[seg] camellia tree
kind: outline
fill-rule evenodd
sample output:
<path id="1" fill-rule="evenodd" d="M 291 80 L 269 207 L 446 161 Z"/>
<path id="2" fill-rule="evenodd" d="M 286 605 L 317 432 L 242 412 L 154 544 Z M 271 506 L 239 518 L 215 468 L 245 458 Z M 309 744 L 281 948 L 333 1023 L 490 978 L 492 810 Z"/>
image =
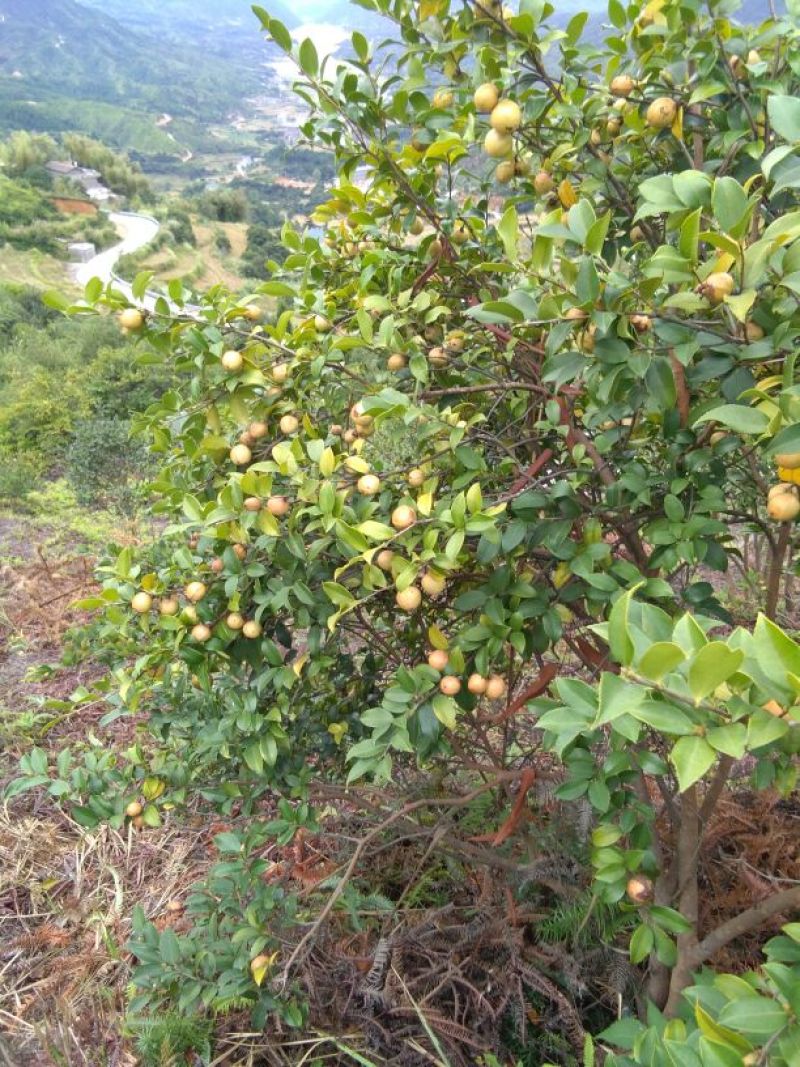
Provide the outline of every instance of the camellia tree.
<path id="1" fill-rule="evenodd" d="M 136 656 L 116 669 L 118 712 L 148 706 L 152 732 L 165 743 L 140 784 L 140 799 L 91 793 L 81 770 L 79 817 L 156 824 L 161 810 L 197 792 L 224 811 L 254 812 L 269 790 L 302 800 L 315 777 L 386 780 L 408 765 L 514 787 L 522 804 L 543 749 L 564 764 L 559 796 L 592 806 L 594 891 L 606 903 L 627 900 L 638 917 L 629 948 L 634 963 L 647 963 L 649 1015 L 608 1031 L 609 1063 L 797 1063 L 799 928 L 770 944 L 770 964 L 746 977 L 695 975 L 721 946 L 800 906 L 797 886 L 778 891 L 715 929 L 699 929 L 702 836 L 733 772 L 752 775 L 755 788 L 793 791 L 799 740 L 800 648 L 774 622 L 800 504 L 800 403 L 794 372 L 800 328 L 800 33 L 794 19 L 773 16 L 757 27 L 736 25 L 732 0 L 609 1 L 607 28 L 584 41 L 585 13 L 556 31 L 544 0 L 523 0 L 518 11 L 484 2 L 362 0 L 394 23 L 396 39 L 378 48 L 354 32 L 350 61 L 320 60 L 310 39 L 296 44 L 282 24 L 255 7 L 267 36 L 298 63 L 298 92 L 310 107 L 304 137 L 337 157 L 338 183 L 315 217 L 322 239 L 285 226 L 286 262 L 244 301 L 218 286 L 199 299 L 174 282 L 151 314 L 123 309 L 121 324 L 143 336 L 143 359 L 169 366 L 179 384 L 140 419 L 161 464 L 155 509 L 169 523 L 157 545 L 137 557 L 127 549 L 104 573 L 105 640 Z M 140 986 L 156 996 L 176 960 L 195 959 L 198 980 L 179 989 L 185 1009 L 228 995 L 275 1008 L 292 972 L 261 925 L 242 917 L 235 860 L 196 912 L 208 921 L 159 956 L 159 935 L 139 918 Z M 758 624 L 733 630 L 711 579 L 739 550 L 739 532 L 756 527 L 768 542 L 770 559 Z M 223 986 L 200 958 L 212 911 L 217 932 L 236 926 Z M 283 803 L 282 835 L 314 819 L 307 807 Z M 87 302 L 120 309 L 120 295 L 93 285 Z M 262 912 L 279 906 L 272 888 L 262 892 Z"/>

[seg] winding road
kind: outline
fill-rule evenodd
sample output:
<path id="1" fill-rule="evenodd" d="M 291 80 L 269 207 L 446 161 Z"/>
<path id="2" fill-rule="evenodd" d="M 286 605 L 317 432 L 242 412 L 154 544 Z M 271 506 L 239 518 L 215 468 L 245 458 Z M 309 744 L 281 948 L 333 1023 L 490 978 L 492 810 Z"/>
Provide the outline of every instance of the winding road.
<path id="1" fill-rule="evenodd" d="M 115 273 L 115 267 L 122 256 L 135 252 L 153 240 L 160 228 L 159 222 L 151 216 L 130 212 L 110 212 L 108 216 L 110 220 L 116 227 L 122 239 L 119 243 L 94 256 L 90 261 L 70 265 L 70 275 L 78 285 L 83 286 L 94 277 L 99 277 L 105 286 L 113 281 L 114 287 L 120 291 L 132 302 L 152 311 L 159 294 L 148 291 L 142 300 L 134 299 L 130 283 L 126 282 Z"/>

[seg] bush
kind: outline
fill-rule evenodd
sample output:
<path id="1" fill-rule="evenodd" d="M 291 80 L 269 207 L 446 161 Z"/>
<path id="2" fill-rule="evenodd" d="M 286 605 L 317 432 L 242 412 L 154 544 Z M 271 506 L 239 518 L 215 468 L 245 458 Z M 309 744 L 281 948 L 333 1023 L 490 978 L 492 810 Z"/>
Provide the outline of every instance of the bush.
<path id="1" fill-rule="evenodd" d="M 757 794 L 795 790 L 800 739 L 800 645 L 775 621 L 799 511 L 800 440 L 793 354 L 800 334 L 796 276 L 800 266 L 796 26 L 781 18 L 743 29 L 727 19 L 728 5 L 611 5 L 609 41 L 580 43 L 584 14 L 554 35 L 535 4 L 522 12 L 399 1 L 390 7 L 399 34 L 388 79 L 364 38 L 353 35 L 360 65 L 320 64 L 310 40 L 295 46 L 284 26 L 260 12 L 267 34 L 299 63 L 302 95 L 314 105 L 303 133 L 337 156 L 337 188 L 314 215 L 323 239 L 284 226 L 285 267 L 259 290 L 290 305 L 266 324 L 216 286 L 198 316 L 150 317 L 142 334 L 177 384 L 138 419 L 158 459 L 156 512 L 169 521 L 168 536 L 141 554 L 126 550 L 103 567 L 104 642 L 126 665 L 118 705 L 152 708 L 153 774 L 138 766 L 145 826 L 198 796 L 232 822 L 214 841 L 230 857 L 198 891 L 191 932 L 166 939 L 140 915 L 133 940 L 143 1007 L 249 1006 L 259 1027 L 270 1010 L 293 1022 L 309 946 L 347 892 L 364 849 L 397 824 L 413 838 L 432 820 L 426 849 L 454 843 L 480 867 L 484 896 L 463 906 L 481 932 L 491 890 L 513 911 L 523 892 L 511 873 L 531 869 L 518 833 L 538 784 L 550 788 L 552 803 L 583 805 L 589 905 L 621 913 L 611 927 L 632 1024 L 600 1037 L 609 1064 L 790 1064 L 799 1038 L 793 925 L 763 973 L 733 977 L 702 972 L 716 951 L 800 905 L 798 885 L 739 886 L 741 909 L 727 920 L 705 907 L 704 849 L 735 769 Z M 320 824 L 307 802 L 314 789 L 324 805 L 343 798 L 379 819 L 332 875 L 321 910 L 290 951 L 295 905 L 267 883 L 261 850 L 267 839 L 301 844 Z M 772 556 L 762 615 L 734 626 L 715 593 L 744 529 L 767 531 Z M 515 977 L 556 1004 L 565 1063 L 594 1056 L 591 1037 L 621 1010 L 607 988 L 601 1011 L 583 1007 L 565 972 L 557 982 L 524 964 Z M 123 794 L 113 793 L 80 808 L 86 823 L 125 821 Z M 456 818 L 487 792 L 492 830 L 460 830 Z M 517 944 L 501 911 L 508 939 L 497 973 Z M 264 822 L 275 792 L 283 793 L 278 816 Z M 489 858 L 475 859 L 475 837 L 489 844 Z M 35 767 L 19 789 L 43 784 Z M 357 792 L 364 778 L 387 790 Z M 411 875 L 401 862 L 403 903 Z M 512 1051 L 497 1031 L 495 1053 Z M 450 1018 L 436 1040 L 453 1038 Z"/>
<path id="2" fill-rule="evenodd" d="M 97 417 L 76 423 L 66 454 L 66 467 L 68 479 L 73 488 L 78 504 L 104 507 L 130 515 L 134 514 L 143 501 L 142 482 L 149 467 L 147 452 L 141 443 L 131 441 L 129 420 L 105 417 Z"/>

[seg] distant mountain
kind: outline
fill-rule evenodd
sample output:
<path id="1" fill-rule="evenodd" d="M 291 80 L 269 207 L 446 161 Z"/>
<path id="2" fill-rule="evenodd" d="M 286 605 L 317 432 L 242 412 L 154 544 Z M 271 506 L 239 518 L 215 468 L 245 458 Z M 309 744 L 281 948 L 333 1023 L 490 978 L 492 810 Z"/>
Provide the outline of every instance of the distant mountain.
<path id="1" fill-rule="evenodd" d="M 149 29 L 146 21 L 134 25 L 132 18 L 116 19 L 107 12 L 116 5 L 106 0 L 91 8 L 74 0 L 0 0 L 0 130 L 23 127 L 59 132 L 64 129 L 78 129 L 145 152 L 175 154 L 184 148 L 175 137 L 177 126 L 168 131 L 155 125 L 157 117 L 164 112 L 201 130 L 210 123 L 223 120 L 247 96 L 264 87 L 256 56 L 248 63 L 239 56 L 214 56 L 188 33 L 167 38 Z M 235 8 L 236 0 L 208 0 L 206 7 Z M 119 9 L 143 7 L 149 0 L 120 4 Z"/>

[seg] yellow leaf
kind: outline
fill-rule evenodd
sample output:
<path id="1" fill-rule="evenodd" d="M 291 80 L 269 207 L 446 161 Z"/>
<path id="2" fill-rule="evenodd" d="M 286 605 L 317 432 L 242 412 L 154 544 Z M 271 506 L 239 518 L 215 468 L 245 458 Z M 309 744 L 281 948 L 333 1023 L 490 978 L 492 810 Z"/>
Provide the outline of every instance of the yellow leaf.
<path id="1" fill-rule="evenodd" d="M 332 723 L 328 725 L 328 730 L 337 745 L 340 745 L 344 737 L 348 731 L 348 725 L 344 723 Z"/>
<path id="2" fill-rule="evenodd" d="M 419 15 L 421 22 L 429 18 L 438 16 L 440 10 L 445 4 L 446 0 L 421 0 L 419 7 Z"/>
<path id="3" fill-rule="evenodd" d="M 563 179 L 558 186 L 558 197 L 564 208 L 569 208 L 578 202 L 578 196 L 571 182 L 567 179 Z"/>
<path id="4" fill-rule="evenodd" d="M 671 127 L 673 135 L 678 139 L 683 140 L 683 108 L 679 107 L 677 111 L 676 116 Z"/>
<path id="5" fill-rule="evenodd" d="M 332 474 L 335 468 L 335 455 L 331 447 L 326 447 L 321 456 L 319 462 L 320 473 L 327 478 Z"/>
<path id="6" fill-rule="evenodd" d="M 142 794 L 147 801 L 152 801 L 159 797 L 165 790 L 165 782 L 155 777 L 148 777 L 143 781 L 142 788 Z"/>
<path id="7" fill-rule="evenodd" d="M 424 516 L 429 516 L 431 513 L 433 505 L 433 496 L 431 492 L 426 492 L 419 495 L 416 503 L 418 512 Z"/>
<path id="8" fill-rule="evenodd" d="M 292 662 L 292 669 L 295 675 L 299 678 L 303 668 L 309 657 L 309 653 L 305 652 Z"/>
<path id="9" fill-rule="evenodd" d="M 348 470 L 361 474 L 369 472 L 369 465 L 361 456 L 348 456 L 343 463 Z"/>
<path id="10" fill-rule="evenodd" d="M 280 533 L 280 527 L 276 518 L 265 509 L 263 509 L 258 512 L 257 525 L 261 532 L 269 536 L 277 537 Z"/>
<path id="11" fill-rule="evenodd" d="M 251 973 L 256 984 L 260 987 L 266 976 L 274 967 L 275 962 L 278 956 L 278 951 L 267 957 L 263 957 L 265 962 L 261 965 L 254 967 L 251 964 Z"/>
<path id="12" fill-rule="evenodd" d="M 448 639 L 436 625 L 431 625 L 428 630 L 428 639 L 430 644 L 434 649 L 447 650 L 449 643 Z"/>

